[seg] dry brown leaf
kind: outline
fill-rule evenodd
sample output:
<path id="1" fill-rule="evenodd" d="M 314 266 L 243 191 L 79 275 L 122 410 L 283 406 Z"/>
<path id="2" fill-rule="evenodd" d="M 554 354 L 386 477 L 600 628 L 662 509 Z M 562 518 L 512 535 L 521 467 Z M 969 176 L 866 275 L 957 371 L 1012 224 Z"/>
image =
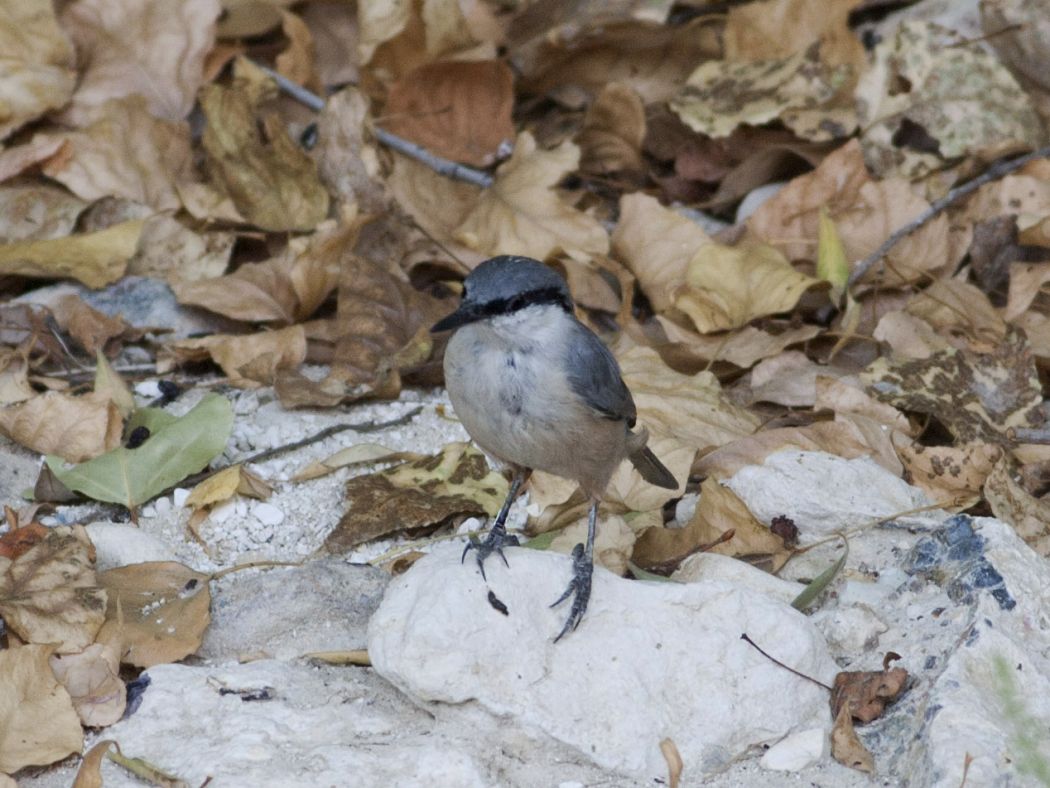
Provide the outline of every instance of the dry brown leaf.
<path id="1" fill-rule="evenodd" d="M 525 65 L 526 76 L 521 89 L 530 94 L 547 94 L 553 92 L 561 97 L 579 90 L 594 96 L 610 82 L 623 82 L 635 90 L 647 105 L 669 100 L 688 75 L 704 60 L 722 56 L 722 47 L 719 38 L 720 25 L 710 18 L 698 18 L 681 25 L 664 25 L 645 21 L 615 22 L 592 28 L 576 28 L 578 33 L 543 42 Z"/>
<path id="2" fill-rule="evenodd" d="M 218 26 L 218 35 L 222 38 L 235 39 L 259 36 L 271 31 L 281 23 L 281 9 L 295 4 L 295 0 L 223 0 L 223 13 Z"/>
<path id="3" fill-rule="evenodd" d="M 94 567 L 94 549 L 83 526 L 53 528 L 47 537 L 14 560 L 0 557 L 0 614 L 8 627 L 27 643 L 51 644 L 58 653 L 74 653 L 82 650 L 92 643 L 104 620 L 107 595 L 96 583 Z"/>
<path id="4" fill-rule="evenodd" d="M 77 123 L 95 107 L 111 99 L 137 94 L 146 97 L 150 113 L 157 117 L 175 121 L 184 119 L 192 108 L 202 80 L 204 58 L 214 45 L 215 23 L 221 11 L 220 0 L 79 0 L 65 8 L 62 18 L 63 25 L 75 43 L 79 61 L 85 64 L 68 117 Z"/>
<path id="5" fill-rule="evenodd" d="M 425 456 L 413 452 L 395 451 L 379 444 L 361 443 L 340 450 L 322 460 L 309 463 L 292 477 L 292 481 L 305 481 L 329 474 L 343 467 L 364 463 L 398 462 L 419 460 Z"/>
<path id="6" fill-rule="evenodd" d="M 56 321 L 61 329 L 67 332 L 90 354 L 94 355 L 105 348 L 110 341 L 124 335 L 131 328 L 119 315 L 113 316 L 100 312 L 87 305 L 79 295 L 69 294 L 59 298 L 53 305 L 52 310 Z"/>
<path id="7" fill-rule="evenodd" d="M 172 288 L 181 303 L 198 306 L 236 320 L 251 322 L 272 322 L 285 325 L 301 322 L 311 316 L 335 289 L 344 258 L 353 247 L 360 225 L 353 224 L 328 232 L 318 232 L 307 240 L 291 243 L 282 255 L 261 263 L 245 263 L 233 273 L 222 277 L 179 283 Z"/>
<path id="8" fill-rule="evenodd" d="M 849 767 L 869 774 L 874 772 L 874 760 L 872 755 L 862 743 L 856 733 L 848 706 L 843 705 L 840 709 L 835 719 L 831 736 L 831 754 L 835 760 Z"/>
<path id="9" fill-rule="evenodd" d="M 251 388 L 261 385 L 272 385 L 279 369 L 295 369 L 305 361 L 307 352 L 306 336 L 302 326 L 298 325 L 270 331 L 260 331 L 253 334 L 239 335 L 219 334 L 201 338 L 180 340 L 169 343 L 166 347 L 179 362 L 204 360 L 209 357 L 220 366 L 229 379 L 230 385 Z"/>
<path id="10" fill-rule="evenodd" d="M 684 283 L 689 261 L 700 247 L 711 242 L 709 236 L 693 221 L 663 206 L 653 197 L 640 193 L 624 194 L 620 200 L 618 222 L 612 236 L 613 252 L 631 270 L 656 311 L 665 314 L 674 308 L 674 290 Z"/>
<path id="11" fill-rule="evenodd" d="M 321 180 L 333 194 L 348 204 L 356 203 L 361 211 L 367 213 L 379 211 L 384 207 L 386 199 L 382 182 L 378 177 L 380 166 L 375 148 L 366 142 L 364 136 L 369 105 L 364 95 L 355 87 L 348 87 L 329 97 L 317 120 L 319 141 L 315 152 Z"/>
<path id="12" fill-rule="evenodd" d="M 100 231 L 46 240 L 14 242 L 0 245 L 0 274 L 50 279 L 57 278 L 74 278 L 92 288 L 101 288 L 116 281 L 124 275 L 129 259 L 135 254 L 143 226 L 143 220 L 134 220 L 121 223 Z"/>
<path id="13" fill-rule="evenodd" d="M 498 168 L 494 184 L 483 192 L 476 207 L 454 233 L 456 239 L 471 248 L 488 255 L 517 254 L 542 260 L 557 250 L 577 250 L 585 253 L 606 254 L 609 248 L 609 240 L 605 230 L 596 219 L 566 204 L 555 190 L 556 184 L 567 174 L 578 168 L 579 148 L 567 141 L 550 151 L 540 150 L 531 134 L 523 132 L 518 136 L 512 157 Z"/>
<path id="14" fill-rule="evenodd" d="M 86 124 L 81 130 L 38 135 L 43 141 L 52 137 L 66 142 L 62 154 L 51 158 L 43 166 L 43 173 L 61 183 L 84 200 L 96 200 L 110 196 L 128 199 L 147 205 L 159 211 L 176 211 L 182 206 L 176 184 L 193 178 L 193 156 L 188 125 L 184 122 L 162 120 L 151 115 L 142 96 L 134 95 L 104 103 L 84 117 Z"/>
<path id="15" fill-rule="evenodd" d="M 58 187 L 32 183 L 24 183 L 0 188 L 0 238 L 2 242 L 51 239 L 66 236 L 73 232 L 78 218 L 87 206 L 85 202 Z"/>
<path id="16" fill-rule="evenodd" d="M 410 72 L 392 86 L 384 110 L 383 126 L 389 131 L 422 146 L 438 156 L 482 167 L 490 166 L 498 160 L 501 149 L 508 149 L 514 138 L 514 127 L 511 116 L 514 100 L 513 75 L 509 67 L 500 60 L 485 61 L 443 61 L 424 65 Z"/>
<path id="17" fill-rule="evenodd" d="M 173 286 L 179 283 L 220 277 L 226 270 L 236 237 L 232 232 L 213 231 L 199 233 L 168 215 L 157 214 L 147 219 L 143 228 L 138 251 L 128 264 L 127 274 L 163 279 Z"/>
<path id="18" fill-rule="evenodd" d="M 980 352 L 992 352 L 1005 338 L 1007 325 L 984 293 L 974 285 L 959 280 L 943 279 L 935 282 L 912 298 L 904 309 L 907 313 L 924 321 L 954 346 Z"/>
<path id="19" fill-rule="evenodd" d="M 13 146 L 0 151 L 0 182 L 5 181 L 19 174 L 33 166 L 56 155 L 61 155 L 65 143 L 61 139 L 53 138 L 45 138 L 39 135 L 26 144 Z"/>
<path id="20" fill-rule="evenodd" d="M 201 482 L 192 489 L 184 504 L 186 507 L 197 508 L 209 506 L 229 499 L 236 493 L 263 500 L 269 497 L 273 490 L 270 484 L 240 464 L 236 464 L 223 469 Z"/>
<path id="21" fill-rule="evenodd" d="M 21 404 L 4 408 L 0 412 L 0 432 L 23 446 L 41 454 L 57 454 L 70 462 L 79 463 L 97 456 L 117 446 L 120 441 L 122 422 L 120 412 L 107 396 L 92 394 L 75 397 L 64 393 L 48 391 Z"/>
<path id="22" fill-rule="evenodd" d="M 340 2 L 330 3 L 308 3 L 300 12 L 312 35 L 315 53 L 315 67 L 322 86 L 358 84 L 360 80 L 357 57 L 358 25 L 357 27 L 356 6 Z"/>
<path id="23" fill-rule="evenodd" d="M 240 213 L 251 223 L 266 231 L 306 231 L 314 229 L 327 215 L 329 198 L 318 177 L 316 164 L 289 135 L 282 120 L 274 114 L 264 116 L 261 133 L 248 97 L 238 90 L 213 85 L 205 85 L 200 92 L 200 103 L 207 120 L 202 143 L 207 154 L 213 179 L 229 196 Z"/>
<path id="24" fill-rule="evenodd" d="M 136 407 L 133 394 L 127 384 L 114 369 L 100 349 L 99 349 L 96 353 L 96 365 L 94 385 L 94 394 L 107 399 L 115 405 L 124 419 L 129 418 Z"/>
<path id="25" fill-rule="evenodd" d="M 819 375 L 834 375 L 835 369 L 812 362 L 803 352 L 789 350 L 760 362 L 752 369 L 749 385 L 741 387 L 741 394 L 749 403 L 766 402 L 792 407 L 812 407 L 816 400 L 816 382 Z"/>
<path id="26" fill-rule="evenodd" d="M 820 55 L 823 62 L 832 66 L 848 63 L 858 73 L 867 63 L 862 43 L 849 28 L 848 19 L 850 13 L 861 0 L 766 0 L 730 8 L 727 17 L 725 35 L 726 59 L 754 61 L 788 56 L 805 49 L 815 41 L 820 41 Z"/>
<path id="27" fill-rule="evenodd" d="M 1023 334 L 1012 330 L 1003 342 L 988 354 L 952 349 L 937 352 L 924 359 L 896 361 L 883 357 L 872 363 L 863 374 L 862 378 L 876 397 L 901 409 L 934 415 L 960 442 L 984 442 L 1002 445 L 1012 445 L 1011 430 L 1019 428 L 1033 428 L 1041 423 L 1042 393 L 1031 350 Z"/>
<path id="28" fill-rule="evenodd" d="M 848 459 L 871 455 L 871 449 L 856 431 L 848 424 L 836 422 L 819 422 L 802 428 L 791 427 L 766 430 L 730 443 L 702 457 L 695 465 L 693 472 L 723 480 L 729 478 L 742 468 L 751 465 L 761 465 L 769 454 L 788 448 L 810 451 L 821 451 Z"/>
<path id="29" fill-rule="evenodd" d="M 749 368 L 762 359 L 777 355 L 790 345 L 805 342 L 822 332 L 819 326 L 805 325 L 787 328 L 775 334 L 748 325 L 728 334 L 701 335 L 658 314 L 654 319 L 662 329 L 667 342 L 656 344 L 656 348 L 666 362 L 676 370 L 691 374 L 709 367 L 712 362 L 725 361 L 744 369 Z"/>
<path id="30" fill-rule="evenodd" d="M 936 353 L 953 347 L 948 338 L 938 334 L 926 321 L 902 311 L 889 311 L 881 317 L 872 334 L 876 340 L 887 343 L 894 357 L 898 359 L 924 359 Z"/>
<path id="31" fill-rule="evenodd" d="M 683 490 L 696 452 L 719 446 L 751 433 L 759 426 L 758 418 L 730 403 L 723 395 L 717 378 L 707 371 L 690 377 L 677 373 L 666 366 L 654 350 L 622 340 L 615 350 L 624 380 L 632 394 L 638 411 L 638 423 L 650 431 L 649 447 L 671 471 Z M 646 483 L 632 466 L 625 462 L 614 473 L 606 493 L 608 500 L 634 511 L 646 511 L 660 507 L 676 493 Z"/>
<path id="32" fill-rule="evenodd" d="M 119 648 L 110 644 L 94 643 L 79 653 L 63 655 L 56 654 L 51 657 L 50 664 L 56 678 L 68 692 L 82 724 L 89 727 L 105 727 L 122 719 L 126 704 L 126 686 L 119 676 Z"/>
<path id="33" fill-rule="evenodd" d="M 641 534 L 635 546 L 633 561 L 643 568 L 672 568 L 697 550 L 707 548 L 712 552 L 741 558 L 770 571 L 777 571 L 790 554 L 782 539 L 755 518 L 740 498 L 713 478 L 708 478 L 702 483 L 699 503 L 692 519 L 683 528 L 652 527 Z M 729 531 L 734 532 L 730 538 L 724 538 Z"/>
<path id="34" fill-rule="evenodd" d="M 110 750 L 115 747 L 119 752 L 119 747 L 114 740 L 102 740 L 93 746 L 83 757 L 72 786 L 72 788 L 105 788 L 101 772 L 101 764 Z"/>
<path id="35" fill-rule="evenodd" d="M 665 738 L 660 743 L 660 750 L 667 763 L 669 775 L 668 780 L 669 788 L 678 788 L 684 767 L 684 763 L 677 747 L 672 738 Z"/>
<path id="36" fill-rule="evenodd" d="M 287 78 L 317 94 L 324 92 L 314 67 L 314 45 L 312 33 L 302 18 L 294 13 L 285 10 L 281 12 L 282 24 L 282 31 L 289 42 L 288 47 L 275 58 L 276 70 Z"/>
<path id="37" fill-rule="evenodd" d="M 37 522 L 31 522 L 25 525 L 14 527 L 0 535 L 0 559 L 5 559 L 15 560 L 45 538 L 51 530 Z"/>
<path id="38" fill-rule="evenodd" d="M 439 454 L 348 480 L 346 492 L 349 508 L 325 542 L 328 551 L 339 553 L 348 551 L 357 545 L 384 535 L 406 530 L 437 525 L 457 515 L 485 516 L 497 511 L 510 486 L 502 475 L 490 469 L 483 454 L 466 443 L 453 443 L 445 446 Z"/>
<path id="39" fill-rule="evenodd" d="M 908 439 L 898 433 L 892 439 L 897 453 L 907 473 L 906 480 L 923 490 L 931 501 L 954 502 L 950 508 L 957 511 L 978 503 L 983 486 L 987 497 L 986 480 L 1002 454 L 1001 447 L 985 443 L 970 443 L 955 447 L 949 446 L 926 446 Z"/>
<path id="40" fill-rule="evenodd" d="M 109 570 L 99 575 L 98 581 L 108 594 L 104 624 L 96 637 L 99 643 L 113 643 L 122 645 L 121 662 L 145 668 L 164 663 L 177 661 L 195 652 L 202 642 L 203 634 L 210 622 L 210 602 L 209 575 L 200 574 L 176 562 L 147 562 Z"/>
<path id="41" fill-rule="evenodd" d="M 24 355 L 14 350 L 0 351 L 0 407 L 24 402 L 38 394 L 29 383 L 28 378 L 29 364 Z"/>
<path id="42" fill-rule="evenodd" d="M 844 671 L 837 674 L 833 683 L 830 699 L 832 713 L 837 719 L 842 708 L 848 709 L 851 717 L 863 722 L 870 722 L 882 716 L 886 706 L 899 698 L 907 684 L 910 674 L 903 668 L 889 668 L 890 656 L 900 657 L 888 654 L 885 662 L 886 668 L 880 671 Z"/>
<path id="43" fill-rule="evenodd" d="M 1017 479 L 1013 464 L 1005 454 L 995 464 L 984 483 L 983 494 L 996 518 L 1011 525 L 1017 533 L 1031 548 L 1044 557 L 1050 557 L 1050 502 L 1036 498 L 1027 491 Z"/>
<path id="44" fill-rule="evenodd" d="M 639 96 L 629 85 L 622 83 L 610 83 L 603 88 L 585 114 L 582 128 L 576 138 L 582 152 L 580 166 L 583 171 L 601 174 L 619 172 L 642 172 L 645 166 L 641 151 L 646 132 L 645 109 Z"/>
<path id="45" fill-rule="evenodd" d="M 635 533 L 622 516 L 614 514 L 601 516 L 597 523 L 593 554 L 595 562 L 619 576 L 624 576 L 627 572 L 636 539 Z M 548 550 L 570 555 L 576 544 L 583 544 L 586 540 L 588 529 L 588 514 L 582 513 L 574 523 L 567 526 L 551 540 Z"/>
<path id="46" fill-rule="evenodd" d="M 69 100 L 76 82 L 76 74 L 72 67 L 74 58 L 70 42 L 59 26 L 50 0 L 19 0 L 0 7 L 0 50 L 4 55 L 0 68 L 0 141 L 27 122 L 63 105 Z"/>
<path id="47" fill-rule="evenodd" d="M 83 731 L 69 695 L 54 677 L 48 661 L 54 647 L 42 645 L 26 645 L 0 651 L 0 772 L 14 773 L 26 766 L 49 764 L 81 751 L 83 744 Z"/>
<path id="48" fill-rule="evenodd" d="M 1003 319 L 1013 322 L 1018 319 L 1026 312 L 1040 292 L 1043 286 L 1050 281 L 1050 263 L 1019 263 L 1011 266 L 1010 273 L 1008 302 L 1003 312 Z"/>
<path id="49" fill-rule="evenodd" d="M 746 244 L 736 247 L 710 243 L 697 250 L 689 262 L 685 283 L 675 291 L 675 306 L 690 317 L 700 334 L 742 327 L 755 318 L 792 310 L 803 292 L 822 281 L 796 271 L 778 250 L 770 246 Z"/>

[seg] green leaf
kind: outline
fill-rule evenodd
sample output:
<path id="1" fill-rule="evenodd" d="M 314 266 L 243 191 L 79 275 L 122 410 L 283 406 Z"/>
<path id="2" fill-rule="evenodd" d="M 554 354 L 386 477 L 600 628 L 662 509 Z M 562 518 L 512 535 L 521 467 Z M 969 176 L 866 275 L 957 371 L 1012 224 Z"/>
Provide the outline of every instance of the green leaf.
<path id="1" fill-rule="evenodd" d="M 817 597 L 822 592 L 827 588 L 843 567 L 849 554 L 849 547 L 848 540 L 839 533 L 844 545 L 844 550 L 841 556 L 827 569 L 809 583 L 791 603 L 792 607 L 802 611 L 811 604 Z"/>
<path id="2" fill-rule="evenodd" d="M 69 488 L 96 500 L 122 504 L 132 509 L 204 467 L 224 449 L 232 429 L 233 413 L 229 402 L 219 394 L 209 394 L 186 415 L 161 426 L 136 450 L 120 447 L 84 463 L 67 468 L 61 457 L 50 455 L 46 458 L 47 465 L 58 479 Z M 153 424 L 160 423 L 154 416 Z"/>
<path id="3" fill-rule="evenodd" d="M 837 304 L 846 287 L 850 272 L 850 268 L 839 233 L 826 208 L 822 206 L 819 213 L 818 249 L 816 273 L 818 278 L 828 281 L 832 286 L 831 299 Z"/>
<path id="4" fill-rule="evenodd" d="M 136 410 L 131 416 L 125 426 L 124 433 L 129 434 L 139 426 L 143 426 L 150 430 L 151 435 L 178 420 L 177 417 L 160 408 L 147 407 Z"/>

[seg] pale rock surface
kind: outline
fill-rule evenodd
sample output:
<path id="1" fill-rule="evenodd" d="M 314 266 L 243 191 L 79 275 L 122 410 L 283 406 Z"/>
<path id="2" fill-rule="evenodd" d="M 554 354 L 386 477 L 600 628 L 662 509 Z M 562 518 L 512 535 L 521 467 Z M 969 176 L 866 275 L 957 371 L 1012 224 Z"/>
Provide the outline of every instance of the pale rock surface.
<path id="1" fill-rule="evenodd" d="M 721 581 L 733 584 L 790 604 L 804 588 L 802 584 L 784 580 L 733 557 L 709 552 L 701 552 L 693 555 L 686 559 L 672 575 L 672 579 L 684 583 L 691 583 L 711 581 Z"/>
<path id="2" fill-rule="evenodd" d="M 377 607 L 389 578 L 387 573 L 370 566 L 352 565 L 339 556 L 310 561 L 298 567 L 278 567 L 248 576 L 231 575 L 224 581 L 213 585 L 212 620 L 199 653 L 204 659 L 231 660 L 260 653 L 279 659 L 292 659 L 311 652 L 357 649 L 364 647 L 367 622 Z"/>
<path id="3" fill-rule="evenodd" d="M 888 627 L 874 611 L 862 604 L 856 604 L 815 611 L 811 618 L 827 639 L 829 646 L 837 652 L 854 654 L 877 651 L 879 636 L 888 631 Z"/>
<path id="4" fill-rule="evenodd" d="M 760 765 L 766 769 L 778 771 L 800 771 L 818 762 L 827 756 L 830 750 L 829 738 L 824 728 L 812 728 L 807 730 L 791 734 L 772 746 L 760 759 Z"/>
<path id="5" fill-rule="evenodd" d="M 96 570 L 101 571 L 137 563 L 176 560 L 175 553 L 170 546 L 163 541 L 135 526 L 104 521 L 99 521 L 87 524 L 86 529 L 96 551 Z"/>
<path id="6" fill-rule="evenodd" d="M 931 504 L 923 492 L 889 473 L 870 458 L 846 459 L 825 453 L 790 449 L 776 452 L 766 457 L 763 464 L 743 467 L 724 483 L 744 501 L 750 511 L 761 521 L 768 524 L 775 517 L 783 515 L 791 518 L 799 528 L 799 541 L 802 546 L 821 540 L 837 531 Z"/>
<path id="7" fill-rule="evenodd" d="M 508 549 L 509 570 L 496 557 L 486 563 L 487 585 L 475 568 L 461 565 L 458 545 L 444 545 L 392 581 L 369 627 L 368 648 L 375 670 L 417 700 L 460 704 L 472 701 L 526 729 L 539 730 L 577 749 L 597 764 L 638 779 L 666 778 L 667 768 L 658 743 L 667 736 L 674 740 L 691 776 L 720 770 L 755 746 L 776 741 L 797 730 L 831 727 L 826 691 L 783 670 L 740 639 L 743 632 L 801 672 L 829 683 L 837 670 L 819 633 L 806 618 L 782 602 L 724 582 L 684 584 L 627 581 L 599 568 L 595 572 L 590 608 L 580 627 L 557 643 L 552 642 L 567 614 L 566 604 L 552 611 L 548 605 L 561 594 L 571 574 L 566 557 L 524 549 Z M 501 614 L 488 600 L 490 591 L 509 611 Z"/>

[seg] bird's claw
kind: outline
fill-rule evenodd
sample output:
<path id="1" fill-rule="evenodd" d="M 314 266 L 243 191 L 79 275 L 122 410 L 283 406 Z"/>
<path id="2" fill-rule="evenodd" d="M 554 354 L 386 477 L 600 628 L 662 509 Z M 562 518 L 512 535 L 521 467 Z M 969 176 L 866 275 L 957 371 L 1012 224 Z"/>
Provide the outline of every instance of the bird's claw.
<path id="1" fill-rule="evenodd" d="M 508 534 L 503 524 L 497 522 L 489 531 L 484 540 L 480 540 L 472 536 L 464 549 L 461 559 L 462 564 L 470 550 L 475 550 L 477 563 L 483 579 L 487 580 L 484 568 L 484 561 L 492 554 L 496 552 L 509 569 L 509 564 L 503 551 L 503 547 L 519 546 L 520 542 L 517 536 Z"/>
<path id="2" fill-rule="evenodd" d="M 587 608 L 591 591 L 593 568 L 592 560 L 586 555 L 584 545 L 578 543 L 572 551 L 573 567 L 573 576 L 565 591 L 550 607 L 555 607 L 570 597 L 574 595 L 572 606 L 568 617 L 562 629 L 553 641 L 558 642 L 565 634 L 576 629 L 580 622 Z"/>

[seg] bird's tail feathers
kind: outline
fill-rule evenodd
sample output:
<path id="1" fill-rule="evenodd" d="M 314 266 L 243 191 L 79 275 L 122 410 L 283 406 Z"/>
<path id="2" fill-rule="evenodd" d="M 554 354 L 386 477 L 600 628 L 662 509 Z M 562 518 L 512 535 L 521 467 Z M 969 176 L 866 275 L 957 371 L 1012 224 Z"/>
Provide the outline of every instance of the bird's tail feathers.
<path id="1" fill-rule="evenodd" d="M 643 427 L 638 432 L 629 435 L 629 459 L 640 474 L 646 481 L 656 486 L 667 489 L 677 489 L 679 485 L 676 479 L 670 471 L 645 444 L 648 439 L 648 431 Z"/>

